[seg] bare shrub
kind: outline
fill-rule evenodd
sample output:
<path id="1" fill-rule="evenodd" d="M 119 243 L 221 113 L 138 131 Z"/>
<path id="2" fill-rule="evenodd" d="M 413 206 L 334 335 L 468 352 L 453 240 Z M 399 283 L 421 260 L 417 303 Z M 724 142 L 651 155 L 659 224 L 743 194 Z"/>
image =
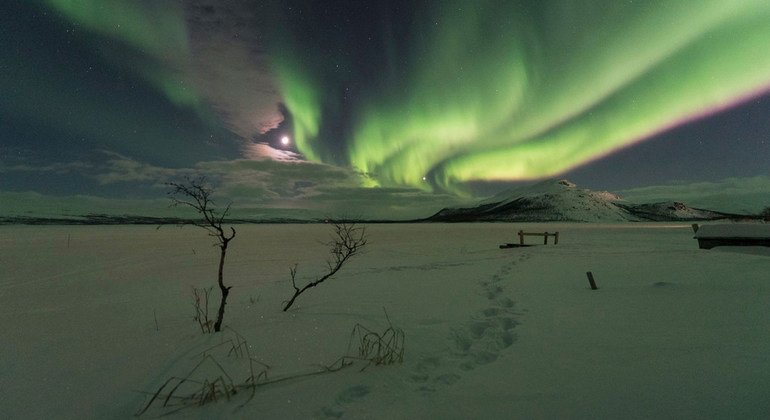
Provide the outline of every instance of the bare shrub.
<path id="1" fill-rule="evenodd" d="M 287 311 L 293 304 L 297 297 L 309 289 L 317 286 L 336 274 L 349 259 L 358 254 L 367 243 L 366 230 L 362 227 L 357 227 L 355 223 L 339 222 L 331 222 L 333 232 L 332 238 L 328 243 L 330 250 L 331 257 L 327 260 L 328 271 L 323 275 L 308 283 L 302 287 L 298 287 L 296 282 L 297 266 L 290 268 L 291 279 L 294 292 L 292 297 L 284 303 L 283 311 Z"/>
<path id="2" fill-rule="evenodd" d="M 213 330 L 213 321 L 209 319 L 209 296 L 214 287 L 204 288 L 198 288 L 192 287 L 193 297 L 193 304 L 195 312 L 193 318 L 199 326 L 203 334 L 204 333 L 211 333 Z"/>
<path id="3" fill-rule="evenodd" d="M 210 236 L 215 238 L 216 244 L 220 249 L 220 256 L 217 281 L 221 294 L 221 298 L 216 321 L 214 325 L 214 332 L 220 332 L 226 303 L 231 287 L 224 286 L 223 279 L 223 272 L 226 254 L 229 243 L 236 235 L 235 229 L 231 226 L 228 233 L 223 227 L 224 220 L 230 210 L 231 203 L 219 214 L 214 208 L 214 203 L 211 198 L 213 190 L 205 185 L 205 178 L 201 177 L 194 179 L 187 178 L 185 183 L 167 183 L 172 188 L 168 193 L 173 201 L 173 205 L 181 205 L 193 208 L 202 216 L 204 220 L 189 222 L 192 224 L 206 230 Z"/>

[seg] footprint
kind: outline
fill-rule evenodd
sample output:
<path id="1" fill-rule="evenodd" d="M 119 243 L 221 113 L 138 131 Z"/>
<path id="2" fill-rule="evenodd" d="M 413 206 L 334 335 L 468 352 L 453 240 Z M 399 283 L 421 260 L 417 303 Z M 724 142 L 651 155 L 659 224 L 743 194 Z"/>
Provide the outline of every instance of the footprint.
<path id="1" fill-rule="evenodd" d="M 498 336 L 497 341 L 498 346 L 501 350 L 509 347 L 514 343 L 515 339 L 515 335 L 509 332 L 505 331 Z"/>
<path id="2" fill-rule="evenodd" d="M 446 385 L 451 385 L 459 381 L 460 377 L 459 375 L 452 373 L 446 373 L 436 377 L 435 380 L 437 382 Z"/>
<path id="3" fill-rule="evenodd" d="M 479 339 L 484 336 L 487 330 L 492 326 L 491 322 L 485 320 L 483 321 L 477 321 L 473 322 L 469 328 L 472 338 Z"/>
<path id="4" fill-rule="evenodd" d="M 473 370 L 476 366 L 477 365 L 470 361 L 465 361 L 459 364 L 459 366 L 460 369 L 467 371 Z"/>
<path id="5" fill-rule="evenodd" d="M 498 308 L 487 308 L 482 311 L 482 314 L 486 317 L 492 317 L 498 315 L 500 311 Z"/>
<path id="6" fill-rule="evenodd" d="M 344 415 L 344 411 L 342 411 L 336 410 L 330 407 L 325 407 L 321 409 L 321 416 L 318 417 L 335 418 L 340 418 Z"/>
<path id="7" fill-rule="evenodd" d="M 494 299 L 498 296 L 503 292 L 503 289 L 499 286 L 493 286 L 491 287 L 487 287 L 486 293 L 486 297 L 490 300 Z"/>
<path id="8" fill-rule="evenodd" d="M 334 418 L 340 418 L 345 414 L 344 405 L 356 402 L 356 401 L 360 400 L 370 393 L 370 388 L 365 385 L 355 385 L 340 392 L 335 399 L 335 402 L 329 407 L 325 407 L 321 409 L 319 417 Z"/>
<path id="9" fill-rule="evenodd" d="M 454 347 L 459 353 L 464 354 L 468 352 L 472 346 L 472 342 L 470 338 L 456 330 L 452 330 L 452 336 Z"/>
<path id="10" fill-rule="evenodd" d="M 337 396 L 336 401 L 337 404 L 348 404 L 356 401 L 361 399 L 370 393 L 370 388 L 365 385 L 357 385 L 344 390 Z"/>
<path id="11" fill-rule="evenodd" d="M 493 362 L 498 358 L 498 354 L 487 351 L 481 351 L 472 355 L 474 362 L 479 365 L 487 364 Z"/>
<path id="12" fill-rule="evenodd" d="M 409 378 L 415 385 L 417 390 L 424 393 L 432 393 L 442 386 L 451 386 L 460 380 L 463 371 L 469 371 L 477 367 L 495 362 L 504 350 L 512 346 L 516 340 L 516 334 L 512 331 L 519 323 L 515 318 L 516 312 L 514 312 L 515 302 L 508 297 L 502 296 L 504 289 L 502 283 L 513 269 L 515 261 L 501 267 L 494 275 L 478 283 L 483 295 L 495 303 L 491 306 L 483 309 L 464 325 L 449 329 L 450 349 L 452 356 L 448 361 L 437 357 L 427 357 L 420 360 Z M 446 372 L 446 368 L 460 369 L 458 372 Z"/>
<path id="13" fill-rule="evenodd" d="M 497 319 L 500 326 L 504 331 L 508 331 L 514 328 L 518 325 L 518 320 L 517 322 L 514 318 L 508 317 L 502 317 Z"/>
<path id="14" fill-rule="evenodd" d="M 423 371 L 437 368 L 441 363 L 439 358 L 435 357 L 425 357 L 418 363 L 417 368 L 419 371 Z"/>

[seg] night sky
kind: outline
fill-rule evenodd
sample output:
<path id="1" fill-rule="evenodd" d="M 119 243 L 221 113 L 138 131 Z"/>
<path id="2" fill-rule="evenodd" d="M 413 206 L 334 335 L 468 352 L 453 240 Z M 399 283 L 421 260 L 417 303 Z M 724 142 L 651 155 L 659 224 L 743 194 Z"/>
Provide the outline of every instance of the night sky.
<path id="1" fill-rule="evenodd" d="M 607 189 L 637 200 L 684 199 L 733 211 L 756 211 L 770 204 L 770 4 L 766 0 L 576 1 L 455 1 L 101 0 L 5 0 L 0 8 L 0 213 L 27 212 L 44 205 L 49 213 L 105 208 L 125 213 L 148 212 L 164 204 L 165 182 L 205 174 L 221 197 L 248 214 L 297 216 L 346 214 L 368 217 L 408 218 L 426 216 L 444 207 L 491 195 L 514 184 L 562 176 L 590 189 Z"/>

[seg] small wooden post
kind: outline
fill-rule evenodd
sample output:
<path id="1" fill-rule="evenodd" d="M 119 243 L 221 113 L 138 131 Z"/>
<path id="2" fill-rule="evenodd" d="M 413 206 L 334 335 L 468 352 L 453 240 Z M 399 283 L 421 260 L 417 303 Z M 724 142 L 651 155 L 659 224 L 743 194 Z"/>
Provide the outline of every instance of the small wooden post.
<path id="1" fill-rule="evenodd" d="M 556 232 L 555 235 L 554 245 L 557 245 L 558 243 L 559 236 L 559 232 Z"/>
<path id="2" fill-rule="evenodd" d="M 547 245 L 548 241 L 548 237 L 549 233 L 548 232 L 544 232 L 544 245 Z"/>
<path id="3" fill-rule="evenodd" d="M 597 290 L 598 288 L 596 285 L 592 272 L 588 271 L 586 274 L 592 290 Z"/>
<path id="4" fill-rule="evenodd" d="M 520 230 L 518 233 L 520 240 L 520 245 L 524 245 L 524 237 L 523 230 Z"/>

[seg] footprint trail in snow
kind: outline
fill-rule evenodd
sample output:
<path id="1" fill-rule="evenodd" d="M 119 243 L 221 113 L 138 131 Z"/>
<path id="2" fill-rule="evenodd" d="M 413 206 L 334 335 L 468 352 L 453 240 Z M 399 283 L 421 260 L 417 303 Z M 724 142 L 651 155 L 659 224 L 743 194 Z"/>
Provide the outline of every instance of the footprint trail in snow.
<path id="1" fill-rule="evenodd" d="M 529 258 L 528 254 L 521 254 L 513 261 L 506 263 L 488 280 L 480 282 L 481 294 L 488 300 L 488 306 L 471 317 L 469 321 L 460 326 L 452 328 L 450 332 L 450 351 L 448 355 L 439 355 L 422 358 L 418 363 L 415 371 L 409 379 L 417 385 L 419 391 L 428 393 L 436 391 L 439 387 L 451 385 L 460 380 L 463 373 L 496 361 L 504 350 L 510 347 L 516 340 L 515 328 L 518 324 L 514 301 L 504 295 L 505 283 L 516 264 Z"/>

